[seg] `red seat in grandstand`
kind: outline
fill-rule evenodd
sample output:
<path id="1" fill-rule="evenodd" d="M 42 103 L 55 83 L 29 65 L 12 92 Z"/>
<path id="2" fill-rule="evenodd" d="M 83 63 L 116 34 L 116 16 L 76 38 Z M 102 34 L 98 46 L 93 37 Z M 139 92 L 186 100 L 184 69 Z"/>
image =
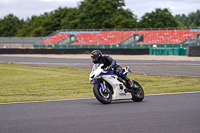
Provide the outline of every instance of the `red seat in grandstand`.
<path id="1" fill-rule="evenodd" d="M 73 44 L 76 45 L 107 45 L 120 44 L 125 40 L 131 37 L 136 34 L 141 35 L 143 35 L 144 41 L 139 43 L 140 44 L 179 44 L 183 42 L 193 36 L 197 34 L 200 34 L 200 31 L 192 31 L 189 29 L 185 30 L 151 30 L 131 31 L 104 31 L 89 33 L 79 33 L 75 34 L 77 40 L 78 41 Z M 70 33 L 57 33 L 57 34 L 44 41 L 42 44 L 56 44 L 63 39 L 70 35 Z"/>
<path id="2" fill-rule="evenodd" d="M 70 36 L 70 34 L 68 33 L 58 33 L 53 36 L 42 42 L 41 44 L 46 45 L 52 44 L 56 44 L 60 41 L 68 36 Z"/>

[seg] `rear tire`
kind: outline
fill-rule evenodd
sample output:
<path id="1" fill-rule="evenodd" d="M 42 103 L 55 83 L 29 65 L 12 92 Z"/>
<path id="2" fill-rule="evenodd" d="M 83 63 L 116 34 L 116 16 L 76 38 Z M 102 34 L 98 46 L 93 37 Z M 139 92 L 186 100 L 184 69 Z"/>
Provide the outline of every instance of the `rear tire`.
<path id="1" fill-rule="evenodd" d="M 112 101 L 112 95 L 109 89 L 108 88 L 107 86 L 107 92 L 105 93 L 106 92 L 102 92 L 102 90 L 100 84 L 95 84 L 93 88 L 93 92 L 95 96 L 98 101 L 104 104 L 110 104 Z"/>
<path id="2" fill-rule="evenodd" d="M 133 81 L 134 83 L 137 87 L 133 88 L 135 89 L 133 90 L 137 92 L 131 92 L 132 98 L 133 101 L 137 102 L 141 102 L 144 98 L 144 93 L 143 89 L 139 83 L 135 81 Z"/>

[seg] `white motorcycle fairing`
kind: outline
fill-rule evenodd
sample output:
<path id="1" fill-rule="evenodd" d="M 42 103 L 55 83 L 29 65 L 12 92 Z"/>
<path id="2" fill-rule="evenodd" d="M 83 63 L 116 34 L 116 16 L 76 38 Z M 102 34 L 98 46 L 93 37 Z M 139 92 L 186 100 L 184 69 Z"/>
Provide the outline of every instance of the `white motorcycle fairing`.
<path id="1" fill-rule="evenodd" d="M 128 88 L 126 88 L 126 85 L 125 87 L 122 81 L 121 83 L 118 79 L 118 76 L 113 74 L 113 71 L 104 71 L 102 68 L 103 64 L 100 64 L 96 65 L 96 63 L 93 67 L 93 69 L 91 73 L 90 72 L 90 77 L 89 79 L 92 84 L 94 84 L 95 80 L 100 79 L 100 78 L 106 81 L 112 88 L 108 88 L 111 89 L 112 89 L 113 93 L 112 96 L 112 100 L 129 99 L 133 98 L 132 97 L 131 93 L 123 91 Z M 100 84 L 103 91 L 107 88 L 106 87 L 105 82 L 96 82 Z M 126 73 L 128 72 L 129 67 L 126 67 L 124 68 Z"/>
<path id="2" fill-rule="evenodd" d="M 113 88 L 114 94 L 113 92 L 112 99 L 112 100 L 127 99 L 131 99 L 132 97 L 131 93 L 125 93 L 124 89 L 128 89 L 123 85 L 123 83 L 116 79 L 119 77 L 115 75 L 110 76 L 112 75 L 103 75 L 102 78 L 110 84 Z"/>

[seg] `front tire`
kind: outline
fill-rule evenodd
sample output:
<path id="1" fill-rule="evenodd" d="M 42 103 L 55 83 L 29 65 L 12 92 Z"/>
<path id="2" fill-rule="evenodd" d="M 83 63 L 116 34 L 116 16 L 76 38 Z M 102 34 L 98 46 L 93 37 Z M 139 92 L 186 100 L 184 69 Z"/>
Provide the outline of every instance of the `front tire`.
<path id="1" fill-rule="evenodd" d="M 137 102 L 141 102 L 144 98 L 144 93 L 143 89 L 139 83 L 135 81 L 132 81 L 135 83 L 133 84 L 137 86 L 134 88 L 134 91 L 136 92 L 131 92 L 132 98 L 133 101 Z"/>
<path id="2" fill-rule="evenodd" d="M 102 88 L 101 88 L 100 84 L 95 84 L 93 88 L 93 92 L 95 96 L 98 101 L 104 104 L 110 104 L 112 101 L 112 95 L 109 89 L 108 88 L 107 86 L 107 92 L 102 92 Z"/>

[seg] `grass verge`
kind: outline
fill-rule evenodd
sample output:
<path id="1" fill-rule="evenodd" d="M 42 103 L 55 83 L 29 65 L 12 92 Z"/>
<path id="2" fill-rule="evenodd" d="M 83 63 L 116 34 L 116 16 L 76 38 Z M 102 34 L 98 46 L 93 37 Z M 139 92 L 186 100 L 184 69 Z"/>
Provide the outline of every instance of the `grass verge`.
<path id="1" fill-rule="evenodd" d="M 92 87 L 89 82 L 88 78 L 90 71 L 89 69 L 81 69 L 61 67 L 38 67 L 22 65 L 5 63 L 0 63 L 0 103 L 18 102 L 33 101 L 55 100 L 66 99 L 85 98 L 89 98 L 94 97 L 92 89 L 93 85 Z M 129 74 L 128 77 L 137 81 L 141 84 L 146 94 L 176 93 L 179 92 L 187 92 L 200 91 L 200 77 L 170 76 L 157 76 L 134 74 Z"/>

